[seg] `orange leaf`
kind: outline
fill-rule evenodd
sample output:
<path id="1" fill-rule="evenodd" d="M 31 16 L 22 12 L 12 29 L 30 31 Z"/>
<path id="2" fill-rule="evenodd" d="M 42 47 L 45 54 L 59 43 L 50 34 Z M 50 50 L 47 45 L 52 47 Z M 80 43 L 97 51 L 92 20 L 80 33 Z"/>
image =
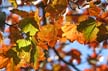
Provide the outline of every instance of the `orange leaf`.
<path id="1" fill-rule="evenodd" d="M 56 40 L 52 40 L 48 42 L 48 44 L 50 47 L 54 47 L 56 43 Z"/>
<path id="2" fill-rule="evenodd" d="M 8 62 L 9 59 L 2 56 L 0 56 L 0 69 L 1 69 L 7 66 Z"/>
<path id="3" fill-rule="evenodd" d="M 91 7 L 88 9 L 88 11 L 90 16 L 99 16 L 101 11 L 101 9 L 99 7 L 95 6 Z"/>
<path id="4" fill-rule="evenodd" d="M 38 46 L 42 48 L 43 49 L 48 50 L 48 48 L 47 44 L 43 43 L 45 42 L 40 41 L 38 44 Z"/>
<path id="5" fill-rule="evenodd" d="M 62 31 L 65 32 L 61 35 L 64 37 L 65 37 L 70 40 L 73 41 L 77 39 L 78 31 L 77 30 L 77 26 L 74 24 L 67 23 L 62 27 Z"/>

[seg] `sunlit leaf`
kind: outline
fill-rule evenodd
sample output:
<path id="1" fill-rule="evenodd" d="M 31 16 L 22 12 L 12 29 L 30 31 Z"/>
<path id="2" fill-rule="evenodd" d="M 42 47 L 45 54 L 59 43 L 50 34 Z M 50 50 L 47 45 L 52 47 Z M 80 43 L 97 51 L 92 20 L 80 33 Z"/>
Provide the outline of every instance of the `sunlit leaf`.
<path id="1" fill-rule="evenodd" d="M 97 34 L 99 31 L 100 30 L 96 27 L 96 23 L 94 19 L 92 18 L 87 19 L 89 20 L 84 21 L 79 24 L 77 29 L 79 29 L 77 30 L 84 33 L 84 36 L 87 42 L 89 41 L 93 41 L 96 40 L 97 36 Z"/>
<path id="2" fill-rule="evenodd" d="M 17 4 L 16 0 L 7 0 L 16 8 L 17 8 Z"/>
<path id="3" fill-rule="evenodd" d="M 29 23 L 29 24 L 26 25 L 22 30 L 23 32 L 31 34 L 30 35 L 30 36 L 34 36 L 36 33 L 37 31 L 38 33 L 38 29 L 33 26 L 33 25 Z"/>
<path id="4" fill-rule="evenodd" d="M 19 48 L 26 47 L 30 45 L 31 45 L 31 41 L 29 40 L 24 39 L 20 39 L 15 42 L 17 43 Z"/>
<path id="5" fill-rule="evenodd" d="M 62 31 L 65 32 L 61 35 L 64 37 L 65 37 L 70 40 L 73 41 L 77 39 L 78 31 L 77 30 L 77 26 L 74 24 L 67 23 L 62 27 Z"/>
<path id="6" fill-rule="evenodd" d="M 30 63 L 30 52 L 26 52 L 23 50 L 22 50 L 19 55 L 20 60 L 21 59 L 19 63 L 20 66 L 23 67 L 28 67 L 30 65 L 27 63 Z"/>
<path id="7" fill-rule="evenodd" d="M 45 41 L 47 43 L 51 46 L 55 46 L 54 45 L 57 39 L 57 32 L 58 34 L 56 27 L 53 25 L 49 24 L 47 25 L 46 25 L 40 28 L 40 32 L 38 32 L 37 36 L 38 34 L 38 39 L 42 40 L 40 41 Z M 51 41 L 53 41 L 53 45 L 52 43 L 50 44 Z"/>

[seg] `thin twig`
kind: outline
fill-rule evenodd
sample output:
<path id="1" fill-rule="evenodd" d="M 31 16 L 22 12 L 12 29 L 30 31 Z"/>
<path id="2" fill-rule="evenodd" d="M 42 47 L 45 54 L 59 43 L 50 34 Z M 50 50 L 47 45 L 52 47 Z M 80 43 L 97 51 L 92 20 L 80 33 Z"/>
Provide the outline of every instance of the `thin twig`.
<path id="1" fill-rule="evenodd" d="M 53 49 L 54 51 L 59 58 L 61 60 L 66 64 L 71 66 L 72 67 L 77 71 L 82 71 L 80 70 L 72 63 L 70 63 L 64 60 L 60 55 L 54 47 Z"/>

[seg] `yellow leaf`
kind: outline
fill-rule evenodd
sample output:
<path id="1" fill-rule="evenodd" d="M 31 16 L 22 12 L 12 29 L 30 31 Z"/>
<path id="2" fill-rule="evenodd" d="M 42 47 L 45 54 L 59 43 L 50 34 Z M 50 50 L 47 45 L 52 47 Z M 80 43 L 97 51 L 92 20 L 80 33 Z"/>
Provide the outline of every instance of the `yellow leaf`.
<path id="1" fill-rule="evenodd" d="M 42 26 L 40 30 L 40 32 L 38 32 L 38 39 L 40 39 L 42 41 L 49 42 L 50 40 L 54 40 L 57 35 L 57 33 L 56 29 L 54 25 L 48 24 L 49 25 Z"/>
<path id="2" fill-rule="evenodd" d="M 77 39 L 78 31 L 77 30 L 77 26 L 74 24 L 67 23 L 62 27 L 62 31 L 65 32 L 61 35 L 64 37 L 65 37 L 70 40 L 73 41 Z"/>
<path id="3" fill-rule="evenodd" d="M 17 8 L 17 4 L 16 0 L 9 0 L 10 3 L 16 8 Z"/>
<path id="4" fill-rule="evenodd" d="M 80 22 L 84 21 L 88 19 L 88 15 L 82 15 L 78 18 L 78 22 Z"/>

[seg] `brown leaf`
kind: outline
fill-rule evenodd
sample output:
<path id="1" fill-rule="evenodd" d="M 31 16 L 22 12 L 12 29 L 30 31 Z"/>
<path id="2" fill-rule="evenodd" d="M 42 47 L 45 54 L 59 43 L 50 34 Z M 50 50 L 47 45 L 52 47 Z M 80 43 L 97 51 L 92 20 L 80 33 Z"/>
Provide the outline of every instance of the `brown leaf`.
<path id="1" fill-rule="evenodd" d="M 0 31 L 0 45 L 2 43 L 3 39 L 2 33 Z"/>
<path id="2" fill-rule="evenodd" d="M 108 48 L 108 41 L 106 39 L 103 43 L 103 48 Z"/>
<path id="3" fill-rule="evenodd" d="M 76 49 L 72 49 L 72 50 L 65 54 L 69 55 L 73 56 L 72 57 L 70 61 L 73 61 L 74 59 L 77 60 L 78 64 L 80 64 L 81 60 L 80 58 L 81 54 L 81 52 Z"/>

